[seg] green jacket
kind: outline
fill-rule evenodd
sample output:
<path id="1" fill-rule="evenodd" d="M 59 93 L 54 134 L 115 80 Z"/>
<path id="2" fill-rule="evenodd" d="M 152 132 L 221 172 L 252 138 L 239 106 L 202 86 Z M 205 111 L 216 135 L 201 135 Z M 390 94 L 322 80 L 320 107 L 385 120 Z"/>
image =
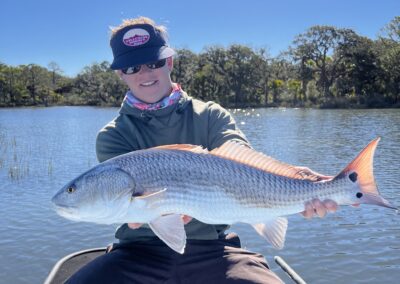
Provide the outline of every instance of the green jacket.
<path id="1" fill-rule="evenodd" d="M 117 117 L 109 123 L 98 133 L 96 147 L 97 157 L 100 162 L 128 152 L 162 145 L 175 144 L 189 144 L 200 145 L 211 150 L 221 145 L 228 140 L 235 140 L 248 144 L 246 138 L 238 128 L 229 112 L 216 103 L 210 102 L 206 103 L 190 97 L 185 93 L 178 103 L 156 111 L 143 111 L 132 107 L 124 102 Z M 227 229 L 228 225 L 208 225 L 194 219 L 185 226 L 187 239 L 215 239 Z M 140 229 L 131 230 L 126 223 L 117 229 L 116 236 L 121 242 L 140 241 L 156 237 L 147 225 L 143 225 Z"/>

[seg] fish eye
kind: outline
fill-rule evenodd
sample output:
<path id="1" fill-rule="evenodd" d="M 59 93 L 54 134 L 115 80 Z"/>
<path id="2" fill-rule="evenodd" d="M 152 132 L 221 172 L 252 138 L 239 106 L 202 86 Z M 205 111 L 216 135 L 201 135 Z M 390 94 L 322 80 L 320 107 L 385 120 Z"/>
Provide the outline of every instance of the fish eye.
<path id="1" fill-rule="evenodd" d="M 363 195 L 363 193 L 359 192 L 357 192 L 356 196 L 357 198 L 361 198 Z"/>
<path id="2" fill-rule="evenodd" d="M 75 192 L 76 188 L 72 186 L 71 186 L 67 188 L 67 193 L 71 193 Z"/>

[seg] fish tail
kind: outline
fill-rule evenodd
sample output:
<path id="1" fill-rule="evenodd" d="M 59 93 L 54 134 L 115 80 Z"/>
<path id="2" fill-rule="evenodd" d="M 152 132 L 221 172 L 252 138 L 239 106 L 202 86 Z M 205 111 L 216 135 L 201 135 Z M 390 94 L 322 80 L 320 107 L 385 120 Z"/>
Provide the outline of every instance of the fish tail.
<path id="1" fill-rule="evenodd" d="M 355 195 L 358 199 L 359 203 L 372 204 L 386 207 L 396 209 L 398 208 L 392 206 L 388 201 L 381 197 L 376 184 L 373 172 L 373 160 L 375 151 L 380 140 L 380 136 L 369 143 L 358 155 L 337 177 L 347 177 L 353 182 L 358 184 L 360 191 Z"/>
<path id="2" fill-rule="evenodd" d="M 353 181 L 358 181 L 362 193 L 379 195 L 377 187 L 373 173 L 373 160 L 375 151 L 380 140 L 379 137 L 369 143 L 347 167 L 343 170 L 341 174 L 349 174 L 349 178 Z"/>

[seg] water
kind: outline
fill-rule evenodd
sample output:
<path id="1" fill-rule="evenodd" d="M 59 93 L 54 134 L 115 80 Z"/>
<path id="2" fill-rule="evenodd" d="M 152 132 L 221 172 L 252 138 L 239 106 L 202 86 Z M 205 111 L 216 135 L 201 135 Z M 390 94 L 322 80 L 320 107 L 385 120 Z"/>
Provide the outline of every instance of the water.
<path id="1" fill-rule="evenodd" d="M 118 113 L 116 108 L 64 107 L 46 108 L 0 109 L 0 283 L 41 283 L 57 260 L 67 254 L 82 249 L 103 246 L 114 241 L 115 226 L 107 226 L 71 222 L 60 217 L 51 209 L 50 199 L 55 192 L 68 181 L 97 163 L 95 156 L 95 138 L 98 130 Z M 256 149 L 285 162 L 306 166 L 325 174 L 335 174 L 347 165 L 368 142 L 378 136 L 382 137 L 375 158 L 375 174 L 381 193 L 392 203 L 400 207 L 400 192 L 398 184 L 400 177 L 400 110 L 313 110 L 291 109 L 252 109 L 246 110 L 232 110 L 238 124 Z M 392 210 L 371 206 L 362 206 L 358 208 L 343 207 L 335 214 L 331 214 L 323 219 L 306 220 L 299 215 L 289 217 L 289 226 L 285 248 L 280 251 L 273 250 L 249 225 L 234 225 L 232 230 L 240 234 L 244 246 L 265 255 L 273 270 L 279 274 L 284 281 L 291 282 L 273 262 L 273 255 L 281 255 L 308 283 L 397 283 L 400 276 L 400 216 Z"/>

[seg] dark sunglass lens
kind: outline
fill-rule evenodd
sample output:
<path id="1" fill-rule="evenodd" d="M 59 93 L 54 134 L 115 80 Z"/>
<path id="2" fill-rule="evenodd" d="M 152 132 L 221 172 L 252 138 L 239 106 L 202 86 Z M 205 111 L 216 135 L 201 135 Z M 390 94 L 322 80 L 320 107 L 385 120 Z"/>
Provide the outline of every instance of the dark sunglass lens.
<path id="1" fill-rule="evenodd" d="M 152 69 L 156 69 L 160 68 L 164 66 L 166 62 L 166 59 L 163 59 L 161 60 L 147 64 L 145 65 L 149 68 Z"/>
<path id="2" fill-rule="evenodd" d="M 131 67 L 127 67 L 129 68 L 122 69 L 122 72 L 125 74 L 131 74 L 132 72 L 132 68 Z"/>
<path id="3" fill-rule="evenodd" d="M 151 69 L 156 69 L 160 68 L 164 66 L 166 62 L 166 59 L 164 59 L 146 64 L 147 67 Z M 140 71 L 141 67 L 141 65 L 137 65 L 137 66 L 130 67 L 122 69 L 120 70 L 125 74 L 129 74 L 127 75 L 134 74 Z"/>
<path id="4" fill-rule="evenodd" d="M 133 73 L 136 73 L 140 71 L 141 67 L 141 65 L 136 66 L 132 67 L 133 71 Z"/>
<path id="5" fill-rule="evenodd" d="M 140 71 L 141 65 L 137 65 L 139 66 L 135 66 L 122 69 L 122 72 L 125 74 L 131 75 L 129 74 L 134 74 Z"/>

